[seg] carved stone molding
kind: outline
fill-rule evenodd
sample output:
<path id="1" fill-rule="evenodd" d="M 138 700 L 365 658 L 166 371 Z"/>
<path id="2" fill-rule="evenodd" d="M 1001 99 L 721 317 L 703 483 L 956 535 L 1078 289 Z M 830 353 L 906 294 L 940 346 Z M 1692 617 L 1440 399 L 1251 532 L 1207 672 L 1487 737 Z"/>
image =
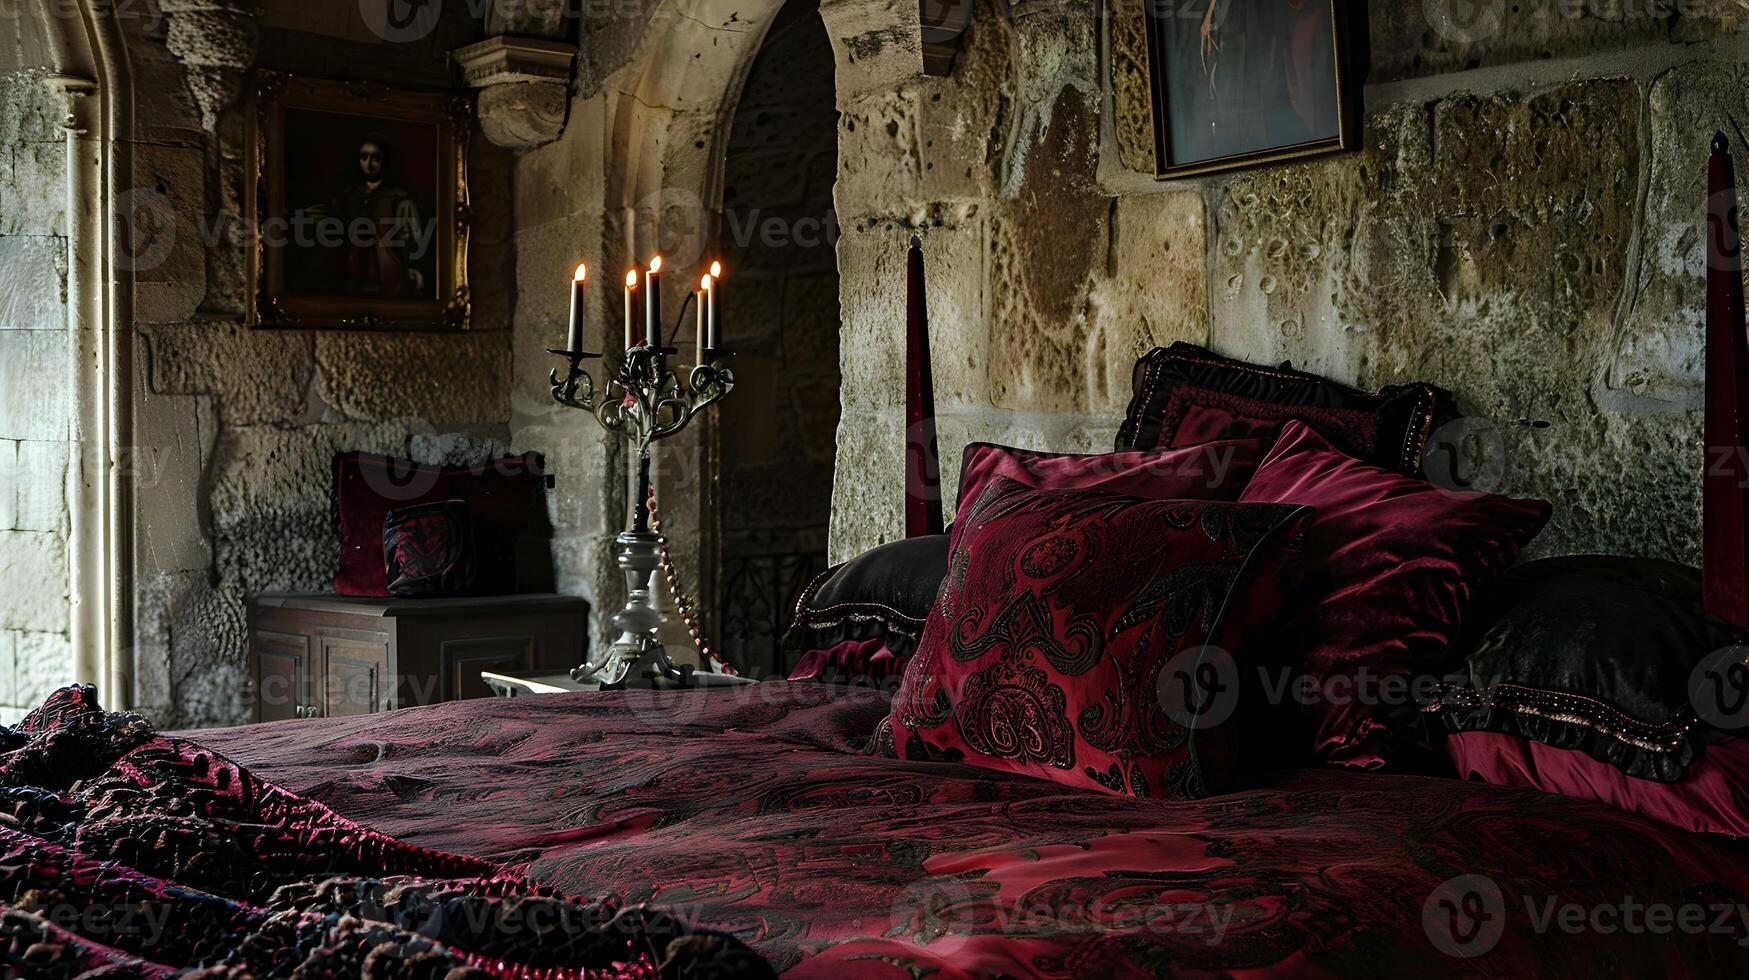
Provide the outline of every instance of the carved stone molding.
<path id="1" fill-rule="evenodd" d="M 527 149 L 553 141 L 562 133 L 567 114 L 571 67 L 577 51 L 574 45 L 543 38 L 500 35 L 461 48 L 453 52 L 467 85 L 480 90 L 477 116 L 482 131 L 494 144 L 513 149 Z"/>
<path id="2" fill-rule="evenodd" d="M 568 82 L 572 63 L 577 52 L 576 46 L 564 42 L 541 38 L 501 35 L 486 39 L 456 50 L 454 55 L 463 72 L 464 81 L 471 87 L 478 88 L 505 83 L 557 81 L 561 83 Z"/>

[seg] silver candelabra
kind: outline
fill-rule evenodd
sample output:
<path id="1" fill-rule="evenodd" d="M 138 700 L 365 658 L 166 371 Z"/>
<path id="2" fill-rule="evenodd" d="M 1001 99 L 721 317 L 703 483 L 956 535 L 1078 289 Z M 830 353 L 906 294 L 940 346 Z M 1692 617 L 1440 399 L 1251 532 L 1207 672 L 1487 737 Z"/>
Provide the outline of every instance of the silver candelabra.
<path id="1" fill-rule="evenodd" d="M 637 450 L 638 488 L 632 526 L 614 539 L 617 564 L 626 577 L 627 601 L 610 621 L 620 634 L 607 650 L 593 651 L 588 661 L 570 672 L 576 681 L 597 681 L 604 687 L 622 684 L 640 666 L 676 685 L 690 687 L 705 680 L 691 668 L 674 664 L 656 637 L 663 618 L 652 600 L 653 585 L 666 540 L 650 526 L 651 459 L 654 444 L 683 430 L 703 410 L 725 397 L 734 387 L 734 375 L 724 364 L 732 352 L 707 348 L 700 351 L 698 364 L 688 373 L 685 384 L 668 366 L 668 357 L 679 351 L 649 344 L 629 348 L 616 371 L 599 390 L 583 365 L 590 360 L 605 359 L 603 354 L 552 349 L 548 352 L 569 362 L 564 378 L 556 369 L 551 372 L 552 396 L 560 404 L 590 412 L 604 429 L 628 441 Z"/>

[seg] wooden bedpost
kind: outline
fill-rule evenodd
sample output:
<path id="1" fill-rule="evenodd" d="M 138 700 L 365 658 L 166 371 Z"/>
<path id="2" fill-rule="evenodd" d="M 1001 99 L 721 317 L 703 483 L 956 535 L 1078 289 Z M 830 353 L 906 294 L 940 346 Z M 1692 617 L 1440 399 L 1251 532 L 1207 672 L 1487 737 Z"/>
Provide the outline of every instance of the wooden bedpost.
<path id="1" fill-rule="evenodd" d="M 906 461 L 905 516 L 907 538 L 942 533 L 944 526 L 929 344 L 924 263 L 921 239 L 913 236 L 908 255 L 906 362 Z"/>
<path id="2" fill-rule="evenodd" d="M 1740 627 L 1749 627 L 1749 486 L 1749 462 L 1745 448 L 1745 427 L 1749 420 L 1749 340 L 1746 330 L 1737 204 L 1733 168 L 1725 134 L 1715 133 L 1709 161 L 1707 215 L 1706 368 L 1704 439 L 1706 450 L 1703 481 L 1703 593 L 1708 612 Z"/>

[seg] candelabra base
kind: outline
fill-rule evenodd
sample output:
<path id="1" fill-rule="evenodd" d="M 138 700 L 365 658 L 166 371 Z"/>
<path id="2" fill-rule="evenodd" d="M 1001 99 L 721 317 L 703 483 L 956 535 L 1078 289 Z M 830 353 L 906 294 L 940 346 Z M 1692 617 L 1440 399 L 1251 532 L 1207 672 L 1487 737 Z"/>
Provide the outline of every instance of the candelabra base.
<path id="1" fill-rule="evenodd" d="M 735 685 L 746 681 L 687 665 L 675 664 L 657 637 L 664 620 L 654 602 L 653 587 L 665 539 L 658 533 L 634 530 L 620 533 L 615 540 L 616 563 L 627 578 L 627 604 L 609 620 L 620 634 L 612 644 L 594 653 L 589 661 L 571 671 L 572 678 L 579 682 L 597 682 L 604 690 L 646 683 L 655 687 L 686 688 Z"/>

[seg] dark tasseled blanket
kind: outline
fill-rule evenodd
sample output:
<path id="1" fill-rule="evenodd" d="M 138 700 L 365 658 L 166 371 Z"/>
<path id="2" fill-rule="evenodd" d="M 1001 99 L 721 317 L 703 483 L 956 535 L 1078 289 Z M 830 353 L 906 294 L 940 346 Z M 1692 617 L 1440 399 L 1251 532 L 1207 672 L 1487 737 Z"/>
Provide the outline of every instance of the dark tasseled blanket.
<path id="1" fill-rule="evenodd" d="M 698 929 L 647 905 L 622 908 L 615 898 L 576 899 L 530 884 L 512 869 L 395 840 L 341 817 L 321 803 L 285 791 L 191 740 L 158 734 L 138 715 L 102 711 L 90 686 L 60 689 L 14 729 L 0 728 L 0 974 L 58 977 L 97 971 L 104 977 L 266 977 L 497 978 L 766 977 L 774 974 L 764 960 L 731 937 Z"/>

